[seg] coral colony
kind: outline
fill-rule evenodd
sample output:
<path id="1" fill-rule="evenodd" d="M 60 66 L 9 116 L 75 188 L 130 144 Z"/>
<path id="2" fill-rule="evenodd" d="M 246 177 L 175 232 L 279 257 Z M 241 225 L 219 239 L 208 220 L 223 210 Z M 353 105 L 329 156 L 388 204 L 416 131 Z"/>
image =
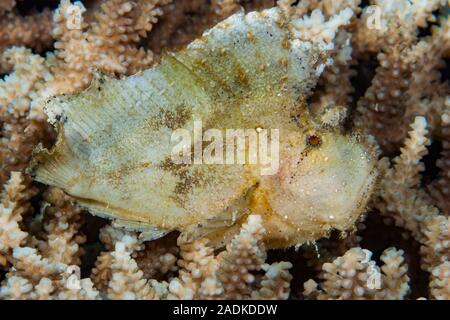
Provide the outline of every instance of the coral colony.
<path id="1" fill-rule="evenodd" d="M 250 1 L 228 0 L 132 0 L 40 1 L 0 0 L 0 113 L 1 129 L 0 152 L 2 193 L 0 211 L 0 299 L 450 299 L 450 87 L 448 81 L 450 37 L 449 3 L 445 0 L 308 0 Z M 205 314 L 205 310 L 179 306 L 178 313 Z"/>

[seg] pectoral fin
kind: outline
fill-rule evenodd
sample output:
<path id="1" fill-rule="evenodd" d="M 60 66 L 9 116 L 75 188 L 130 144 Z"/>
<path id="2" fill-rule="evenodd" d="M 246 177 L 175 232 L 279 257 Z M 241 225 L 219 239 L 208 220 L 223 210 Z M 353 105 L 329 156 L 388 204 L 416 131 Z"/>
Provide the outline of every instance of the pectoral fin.
<path id="1" fill-rule="evenodd" d="M 179 241 L 184 242 L 190 242 L 200 238 L 207 237 L 210 241 L 212 246 L 219 247 L 223 245 L 224 241 L 215 241 L 218 239 L 228 239 L 238 232 L 241 220 L 251 212 L 248 209 L 248 197 L 244 197 L 236 201 L 227 208 L 227 209 L 220 213 L 199 223 L 187 226 L 180 235 Z"/>
<path id="2" fill-rule="evenodd" d="M 151 226 L 137 222 L 128 220 L 120 219 L 113 220 L 112 225 L 117 228 L 122 228 L 129 231 L 133 231 L 140 232 L 139 239 L 146 241 L 150 241 L 155 240 L 164 236 L 171 232 L 171 230 L 163 229 Z"/>

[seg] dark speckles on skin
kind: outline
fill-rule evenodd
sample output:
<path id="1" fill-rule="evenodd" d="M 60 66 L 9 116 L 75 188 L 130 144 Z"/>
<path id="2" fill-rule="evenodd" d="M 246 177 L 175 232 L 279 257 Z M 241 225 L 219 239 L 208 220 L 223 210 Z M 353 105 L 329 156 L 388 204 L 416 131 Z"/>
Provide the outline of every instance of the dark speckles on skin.
<path id="1" fill-rule="evenodd" d="M 181 170 L 185 170 L 186 169 L 188 165 L 186 164 L 176 164 L 172 161 L 171 157 L 168 157 L 164 159 L 159 166 L 162 169 L 166 171 L 170 172 L 175 175 L 177 175 Z"/>
<path id="2" fill-rule="evenodd" d="M 195 169 L 192 169 L 192 166 L 185 164 L 175 164 L 169 156 L 161 163 L 160 168 L 171 173 L 179 178 L 179 179 L 174 188 L 173 193 L 172 199 L 176 202 L 181 206 L 184 206 L 189 195 L 194 187 L 198 187 L 201 186 L 204 179 L 199 171 Z"/>
<path id="3" fill-rule="evenodd" d="M 119 170 L 113 171 L 106 175 L 108 176 L 109 182 L 116 185 L 120 185 L 120 182 L 124 179 L 122 178 L 128 175 L 131 174 L 137 170 L 140 170 L 152 167 L 152 163 L 148 161 L 145 162 L 139 163 L 131 165 L 126 165 L 122 166 Z"/>
<path id="4" fill-rule="evenodd" d="M 160 111 L 156 118 L 154 124 L 156 128 L 154 129 L 158 129 L 161 127 L 167 127 L 173 130 L 180 128 L 191 118 L 192 114 L 192 110 L 184 105 L 180 105 L 175 108 L 175 110 L 160 109 Z"/>

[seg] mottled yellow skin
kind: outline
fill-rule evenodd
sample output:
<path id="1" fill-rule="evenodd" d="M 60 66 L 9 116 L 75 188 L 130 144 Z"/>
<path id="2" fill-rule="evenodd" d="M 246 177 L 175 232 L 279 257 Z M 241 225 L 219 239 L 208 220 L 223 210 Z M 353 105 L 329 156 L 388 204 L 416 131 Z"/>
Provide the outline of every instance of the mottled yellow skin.
<path id="1" fill-rule="evenodd" d="M 207 32 L 181 52 L 165 56 L 158 65 L 137 75 L 120 80 L 98 78 L 86 92 L 70 97 L 58 97 L 48 102 L 47 111 L 50 121 L 59 127 L 59 138 L 52 150 L 37 150 L 33 170 L 37 181 L 62 188 L 92 213 L 113 219 L 117 225 L 141 231 L 147 239 L 156 238 L 171 230 L 179 230 L 186 240 L 206 236 L 217 246 L 223 245 L 236 231 L 249 213 L 262 214 L 267 231 L 266 242 L 269 247 L 282 247 L 300 244 L 325 236 L 333 227 L 343 231 L 352 227 L 366 205 L 376 176 L 373 152 L 364 138 L 342 133 L 341 129 L 324 124 L 309 112 L 304 102 L 316 83 L 328 54 L 315 44 L 292 39 L 288 23 L 277 8 L 260 13 L 236 14 Z M 280 167 L 275 175 L 261 175 L 260 165 L 175 165 L 170 158 L 172 146 L 170 139 L 173 130 L 181 128 L 193 131 L 193 121 L 202 119 L 204 129 L 253 128 L 278 129 L 280 133 Z"/>

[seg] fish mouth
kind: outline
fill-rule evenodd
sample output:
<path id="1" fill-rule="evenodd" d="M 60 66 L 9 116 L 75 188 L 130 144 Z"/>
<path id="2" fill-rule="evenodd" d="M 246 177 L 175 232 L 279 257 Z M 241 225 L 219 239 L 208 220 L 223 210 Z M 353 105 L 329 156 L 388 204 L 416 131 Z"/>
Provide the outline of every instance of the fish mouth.
<path id="1" fill-rule="evenodd" d="M 365 145 L 362 149 L 363 152 L 371 153 L 370 158 L 371 160 L 366 169 L 367 172 L 359 188 L 355 193 L 355 199 L 358 199 L 355 204 L 349 216 L 349 220 L 342 225 L 333 225 L 333 228 L 340 231 L 344 231 L 350 229 L 360 217 L 363 214 L 367 211 L 367 207 L 369 202 L 373 195 L 377 187 L 379 180 L 380 176 L 379 171 L 377 165 L 377 157 L 375 154 L 374 149 L 372 145 Z"/>

